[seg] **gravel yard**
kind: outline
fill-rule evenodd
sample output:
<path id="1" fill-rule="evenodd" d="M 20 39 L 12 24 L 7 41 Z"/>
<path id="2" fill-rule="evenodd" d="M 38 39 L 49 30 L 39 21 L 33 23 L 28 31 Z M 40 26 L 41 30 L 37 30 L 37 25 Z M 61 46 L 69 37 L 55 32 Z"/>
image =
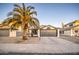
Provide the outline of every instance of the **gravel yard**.
<path id="1" fill-rule="evenodd" d="M 79 44 L 79 37 L 75 37 L 71 36 L 73 37 L 65 35 L 61 35 L 60 38 L 70 41 L 74 43 Z"/>
<path id="2" fill-rule="evenodd" d="M 60 38 L 54 37 L 41 37 L 40 40 L 36 37 L 33 37 L 28 40 L 17 42 L 22 39 L 20 37 L 16 38 L 8 38 L 4 37 L 6 38 L 0 38 L 0 53 L 3 54 L 13 54 L 11 53 L 18 54 L 30 54 L 28 53 L 32 54 L 36 54 L 34 53 L 39 54 L 79 54 L 79 44 L 74 43 Z"/>

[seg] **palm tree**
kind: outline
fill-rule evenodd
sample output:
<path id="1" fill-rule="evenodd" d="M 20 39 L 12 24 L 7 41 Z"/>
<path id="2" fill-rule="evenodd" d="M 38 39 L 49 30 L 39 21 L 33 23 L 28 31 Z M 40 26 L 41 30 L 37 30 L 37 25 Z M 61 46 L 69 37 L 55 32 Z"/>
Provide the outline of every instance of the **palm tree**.
<path id="1" fill-rule="evenodd" d="M 40 28 L 39 27 L 39 22 L 37 18 L 33 17 L 33 14 L 37 15 L 37 12 L 36 12 L 34 7 L 32 6 L 27 6 L 26 8 L 24 3 L 23 2 L 21 7 L 19 4 L 14 4 L 14 8 L 15 7 L 12 12 L 9 12 L 8 15 L 9 16 L 5 21 L 4 19 L 3 24 L 8 24 L 11 28 L 11 29 L 15 28 L 19 28 L 21 25 L 22 32 L 22 36 L 23 40 L 29 39 L 28 38 L 28 34 L 27 36 L 29 26 L 32 26 Z"/>

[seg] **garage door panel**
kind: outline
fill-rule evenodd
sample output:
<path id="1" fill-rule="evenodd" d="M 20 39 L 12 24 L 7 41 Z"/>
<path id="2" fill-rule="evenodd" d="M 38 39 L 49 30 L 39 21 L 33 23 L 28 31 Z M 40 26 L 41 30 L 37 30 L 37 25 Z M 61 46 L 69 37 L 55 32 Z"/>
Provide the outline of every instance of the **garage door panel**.
<path id="1" fill-rule="evenodd" d="M 54 30 L 41 30 L 41 36 L 56 36 L 56 30 L 52 31 Z"/>
<path id="2" fill-rule="evenodd" d="M 9 36 L 9 30 L 0 30 L 0 37 L 3 37 L 6 36 L 4 37 Z"/>
<path id="3" fill-rule="evenodd" d="M 22 32 L 18 32 L 17 30 L 16 35 L 17 36 L 22 36 Z"/>

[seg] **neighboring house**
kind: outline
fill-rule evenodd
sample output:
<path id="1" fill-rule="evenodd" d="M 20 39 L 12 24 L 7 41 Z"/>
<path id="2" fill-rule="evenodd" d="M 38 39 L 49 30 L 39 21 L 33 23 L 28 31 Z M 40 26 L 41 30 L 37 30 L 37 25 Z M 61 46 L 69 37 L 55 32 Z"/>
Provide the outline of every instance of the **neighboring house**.
<path id="1" fill-rule="evenodd" d="M 16 37 L 16 30 L 18 29 L 14 29 L 11 31 L 9 26 L 0 24 L 0 37 Z"/>
<path id="2" fill-rule="evenodd" d="M 63 26 L 62 31 L 64 31 L 64 35 L 68 35 L 75 36 L 79 36 L 79 20 L 75 20 L 75 21 L 68 23 L 64 25 Z"/>
<path id="3" fill-rule="evenodd" d="M 17 28 L 19 29 L 13 29 L 12 31 L 8 25 L 4 25 L 0 24 L 0 37 L 15 37 L 22 36 L 22 34 L 21 27 Z M 34 26 L 30 27 L 27 34 L 30 36 L 40 36 L 39 28 L 33 27 Z"/>

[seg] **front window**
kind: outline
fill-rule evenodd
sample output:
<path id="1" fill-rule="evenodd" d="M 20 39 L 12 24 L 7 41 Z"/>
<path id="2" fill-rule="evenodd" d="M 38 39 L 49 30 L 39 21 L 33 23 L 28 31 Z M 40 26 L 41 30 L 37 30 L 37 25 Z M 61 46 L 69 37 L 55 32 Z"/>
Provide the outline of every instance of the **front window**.
<path id="1" fill-rule="evenodd" d="M 75 33 L 78 33 L 78 30 L 75 30 Z"/>
<path id="2" fill-rule="evenodd" d="M 69 26 L 73 26 L 73 24 L 69 24 Z"/>
<path id="3" fill-rule="evenodd" d="M 32 34 L 37 34 L 37 29 L 33 29 L 32 32 Z"/>

